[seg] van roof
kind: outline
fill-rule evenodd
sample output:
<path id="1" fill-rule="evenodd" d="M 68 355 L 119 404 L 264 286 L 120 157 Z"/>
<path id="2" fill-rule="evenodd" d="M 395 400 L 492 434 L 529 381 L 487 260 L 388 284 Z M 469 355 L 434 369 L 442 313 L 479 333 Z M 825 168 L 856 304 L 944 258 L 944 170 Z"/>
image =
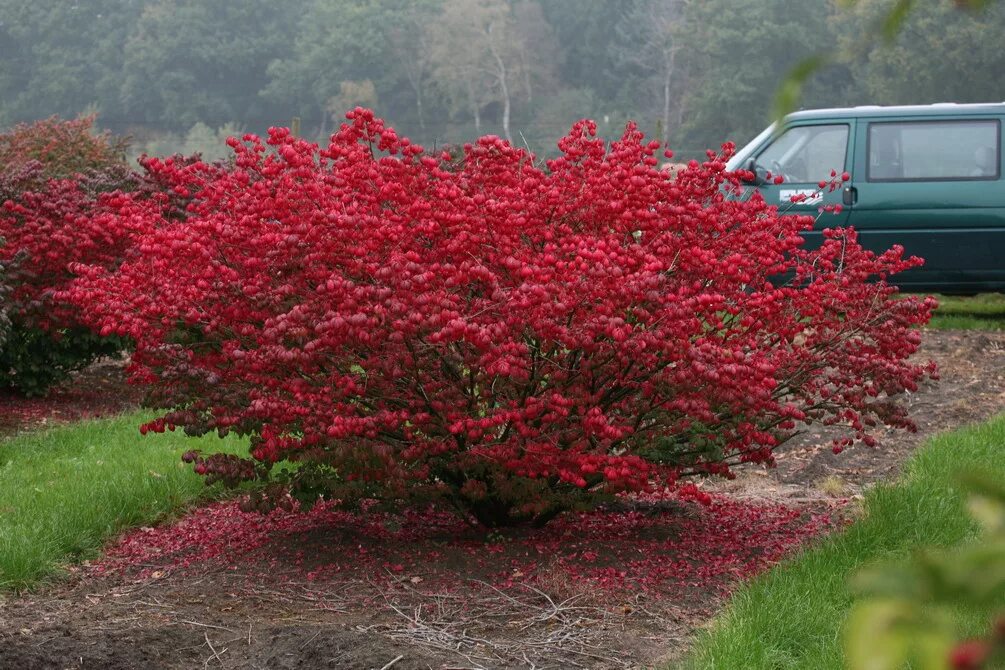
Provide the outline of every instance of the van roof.
<path id="1" fill-rule="evenodd" d="M 805 110 L 794 112 L 786 117 L 790 120 L 795 120 L 842 117 L 892 117 L 915 116 L 932 116 L 962 114 L 1000 114 L 1005 113 L 1005 102 L 999 103 L 986 103 L 964 104 L 947 102 L 927 105 L 892 106 L 859 106 L 855 107 Z"/>

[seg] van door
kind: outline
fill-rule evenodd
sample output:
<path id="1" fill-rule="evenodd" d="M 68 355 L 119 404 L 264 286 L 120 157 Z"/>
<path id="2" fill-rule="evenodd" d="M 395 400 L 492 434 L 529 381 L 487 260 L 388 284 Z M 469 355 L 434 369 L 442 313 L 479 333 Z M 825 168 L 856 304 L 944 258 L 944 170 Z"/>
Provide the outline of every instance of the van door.
<path id="1" fill-rule="evenodd" d="M 848 140 L 854 136 L 855 120 L 835 121 L 809 121 L 789 125 L 771 142 L 756 154 L 754 164 L 758 173 L 770 172 L 772 176 L 781 176 L 784 181 L 779 186 L 772 183 L 757 186 L 766 202 L 778 206 L 782 213 L 818 215 L 822 206 L 842 203 L 841 188 L 831 191 L 818 188 L 819 181 L 831 181 L 832 171 L 839 175 L 851 167 L 855 156 Z M 811 247 L 820 245 L 820 228 L 844 226 L 849 215 L 845 210 L 838 214 L 827 213 L 820 215 L 815 233 L 807 233 L 807 245 Z M 802 202 L 792 203 L 793 196 L 803 196 Z"/>
<path id="2" fill-rule="evenodd" d="M 853 203 L 848 223 L 859 231 L 862 245 L 879 252 L 899 243 L 910 254 L 926 259 L 923 268 L 898 275 L 892 280 L 906 290 L 968 292 L 993 289 L 1005 282 L 1005 194 L 1002 181 L 1001 120 L 995 116 L 890 119 L 886 118 L 860 119 L 856 140 L 859 148 L 849 196 Z"/>

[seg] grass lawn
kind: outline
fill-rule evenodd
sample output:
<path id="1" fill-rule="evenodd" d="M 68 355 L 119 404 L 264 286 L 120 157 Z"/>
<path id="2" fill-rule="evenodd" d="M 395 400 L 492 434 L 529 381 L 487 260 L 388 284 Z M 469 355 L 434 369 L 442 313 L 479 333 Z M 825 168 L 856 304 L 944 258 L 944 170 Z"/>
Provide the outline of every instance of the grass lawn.
<path id="1" fill-rule="evenodd" d="M 992 293 L 994 294 L 983 294 L 972 297 L 937 296 L 940 305 L 928 327 L 933 329 L 996 330 L 1005 329 L 1005 294 Z"/>
<path id="2" fill-rule="evenodd" d="M 0 441 L 0 589 L 25 588 L 58 571 L 61 565 L 96 555 L 105 542 L 127 527 L 150 524 L 212 493 L 180 458 L 181 452 L 201 445 L 208 450 L 241 452 L 245 443 L 235 439 L 221 440 L 213 435 L 196 441 L 180 432 L 140 436 L 137 427 L 147 416 L 140 412 L 109 419 L 82 422 L 26 433 Z"/>
<path id="3" fill-rule="evenodd" d="M 899 482 L 874 487 L 865 496 L 863 518 L 842 533 L 784 563 L 740 590 L 711 629 L 701 634 L 684 668 L 838 670 L 844 667 L 841 645 L 842 626 L 853 600 L 847 580 L 862 565 L 875 560 L 908 555 L 914 549 L 928 545 L 951 546 L 971 539 L 975 528 L 965 509 L 963 497 L 953 488 L 953 474 L 960 469 L 976 469 L 1005 479 L 1005 414 L 987 423 L 934 437 L 907 465 Z M 958 622 L 970 634 L 978 634 L 990 619 L 961 612 Z"/>

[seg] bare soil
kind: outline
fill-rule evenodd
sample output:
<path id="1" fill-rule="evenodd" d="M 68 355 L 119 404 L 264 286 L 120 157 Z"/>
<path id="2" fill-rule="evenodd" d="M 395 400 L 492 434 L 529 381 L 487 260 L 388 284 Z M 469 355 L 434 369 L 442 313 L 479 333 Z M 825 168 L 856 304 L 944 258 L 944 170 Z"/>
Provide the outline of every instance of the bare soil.
<path id="1" fill-rule="evenodd" d="M 286 584 L 281 593 L 265 587 L 249 590 L 238 576 L 213 573 L 197 586 L 178 578 L 152 579 L 133 584 L 93 583 L 25 597 L 0 609 L 0 619 L 7 628 L 0 641 L 0 668 L 178 668 L 211 667 L 234 668 L 361 669 L 532 668 L 630 667 L 630 658 L 652 658 L 652 651 L 685 634 L 670 621 L 669 626 L 639 625 L 629 612 L 620 614 L 577 602 L 550 601 L 540 592 L 518 597 L 479 586 L 466 593 L 436 594 L 416 590 L 384 589 L 385 602 L 366 612 L 355 599 L 369 601 L 373 588 L 365 583 L 336 592 Z"/>
<path id="2" fill-rule="evenodd" d="M 877 437 L 879 443 L 875 449 L 859 445 L 834 455 L 830 442 L 836 433 L 823 428 L 815 428 L 783 445 L 777 452 L 777 468 L 750 468 L 732 481 L 717 481 L 712 485 L 715 490 L 742 497 L 767 498 L 784 502 L 802 503 L 837 496 L 856 497 L 866 487 L 878 481 L 895 478 L 904 462 L 916 448 L 932 435 L 985 420 L 1005 409 L 1005 332 L 955 331 L 926 331 L 918 357 L 922 360 L 935 360 L 939 366 L 940 380 L 926 382 L 918 391 L 903 398 L 919 430 L 915 433 L 890 429 Z"/>
<path id="3" fill-rule="evenodd" d="M 523 584 L 515 573 L 511 589 L 491 586 L 490 572 L 505 568 L 514 557 L 503 552 L 498 564 L 447 565 L 452 571 L 471 570 L 461 589 L 443 590 L 431 580 L 415 579 L 411 567 L 397 579 L 368 579 L 359 575 L 317 583 L 296 576 L 297 565 L 286 565 L 273 576 L 258 563 L 171 570 L 154 561 L 144 571 L 100 575 L 88 565 L 69 569 L 67 578 L 28 594 L 0 596 L 0 668 L 97 668 L 114 670 L 132 668 L 333 668 L 387 670 L 470 668 L 638 668 L 662 666 L 685 651 L 692 635 L 722 604 L 721 590 L 696 585 L 663 599 L 630 587 L 616 597 L 596 592 L 589 582 L 568 579 L 557 573 Z M 872 483 L 895 476 L 905 460 L 928 436 L 987 418 L 1005 408 L 1005 333 L 927 332 L 921 356 L 937 360 L 943 377 L 905 399 L 920 430 L 916 433 L 888 432 L 875 449 L 856 447 L 833 455 L 826 431 L 813 431 L 784 445 L 776 469 L 751 468 L 732 481 L 710 483 L 708 489 L 751 501 L 780 502 L 812 512 L 830 509 L 836 502 L 855 497 Z M 349 540 L 337 534 L 313 537 L 314 544 L 331 545 Z"/>

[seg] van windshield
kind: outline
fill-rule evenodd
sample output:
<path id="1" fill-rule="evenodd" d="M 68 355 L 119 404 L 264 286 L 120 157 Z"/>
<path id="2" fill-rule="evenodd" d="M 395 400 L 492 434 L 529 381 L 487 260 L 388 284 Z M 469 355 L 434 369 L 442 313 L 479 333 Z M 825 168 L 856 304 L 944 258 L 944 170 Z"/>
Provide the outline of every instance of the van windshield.
<path id="1" fill-rule="evenodd" d="M 822 124 L 820 125 L 802 125 L 789 128 L 757 156 L 758 168 L 767 170 L 783 178 L 786 182 L 811 183 L 826 180 L 833 170 L 839 171 L 844 170 L 849 131 L 848 124 Z"/>

